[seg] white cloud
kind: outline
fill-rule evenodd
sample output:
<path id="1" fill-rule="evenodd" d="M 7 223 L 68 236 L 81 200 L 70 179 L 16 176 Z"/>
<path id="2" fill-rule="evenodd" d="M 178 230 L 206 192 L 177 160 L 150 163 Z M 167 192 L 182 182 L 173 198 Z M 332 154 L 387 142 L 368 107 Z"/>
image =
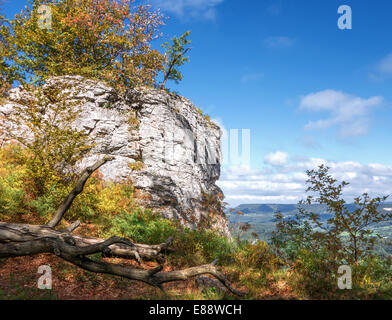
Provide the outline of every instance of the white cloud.
<path id="1" fill-rule="evenodd" d="M 164 10 L 175 14 L 181 17 L 189 16 L 195 18 L 203 18 L 209 20 L 214 20 L 216 15 L 216 6 L 222 3 L 225 0 L 152 0 L 152 2 L 155 6 L 160 8 Z"/>
<path id="2" fill-rule="evenodd" d="M 307 177 L 306 170 L 315 169 L 322 164 L 329 166 L 331 174 L 340 181 L 345 180 L 351 184 L 345 188 L 344 196 L 349 203 L 356 197 L 367 191 L 371 196 L 379 196 L 392 194 L 392 166 L 381 164 L 369 164 L 365 165 L 354 161 L 328 161 L 324 159 L 316 158 L 303 158 L 289 157 L 291 161 L 286 161 L 284 165 L 271 167 L 267 166 L 260 169 L 256 169 L 233 167 L 223 168 L 221 180 L 217 182 L 225 194 L 226 200 L 232 207 L 242 203 L 296 203 L 300 200 L 306 198 L 305 190 Z"/>
<path id="3" fill-rule="evenodd" d="M 264 161 L 267 165 L 268 164 L 275 166 L 281 166 L 287 163 L 288 158 L 288 154 L 284 152 L 279 151 L 275 151 L 277 152 L 267 154 L 264 159 Z"/>
<path id="4" fill-rule="evenodd" d="M 392 53 L 388 55 L 383 59 L 382 59 L 378 66 L 378 70 L 380 73 L 387 74 L 392 74 Z"/>
<path id="5" fill-rule="evenodd" d="M 381 82 L 388 78 L 392 77 L 392 53 L 390 53 L 382 59 L 373 67 L 371 73 L 370 71 L 368 77 L 369 75 L 370 80 L 374 81 L 375 82 Z"/>
<path id="6" fill-rule="evenodd" d="M 367 99 L 334 90 L 325 90 L 306 95 L 301 98 L 299 109 L 303 111 L 318 112 L 327 112 L 331 115 L 325 119 L 310 122 L 304 127 L 307 129 L 322 129 L 337 126 L 340 137 L 350 137 L 362 135 L 368 133 L 369 123 L 369 115 L 372 110 L 382 104 L 383 98 L 379 96 L 371 97 Z"/>
<path id="7" fill-rule="evenodd" d="M 264 43 L 267 48 L 274 49 L 285 48 L 290 47 L 295 44 L 295 40 L 285 36 L 275 36 L 273 37 L 269 37 L 264 40 Z"/>

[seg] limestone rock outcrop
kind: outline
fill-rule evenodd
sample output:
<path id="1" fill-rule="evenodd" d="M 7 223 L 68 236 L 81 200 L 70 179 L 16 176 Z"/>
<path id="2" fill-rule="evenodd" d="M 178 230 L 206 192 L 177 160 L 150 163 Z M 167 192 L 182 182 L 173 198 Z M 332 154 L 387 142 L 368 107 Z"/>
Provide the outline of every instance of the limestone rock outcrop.
<path id="1" fill-rule="evenodd" d="M 220 141 L 222 133 L 219 127 L 207 118 L 186 98 L 160 90 L 148 88 L 138 88 L 130 89 L 120 96 L 116 91 L 102 83 L 77 77 L 59 77 L 51 79 L 48 83 L 66 82 L 77 89 L 77 98 L 82 102 L 82 111 L 74 125 L 88 132 L 95 145 L 77 166 L 83 168 L 105 155 L 113 155 L 116 159 L 100 169 L 104 179 L 115 181 L 131 180 L 139 197 L 140 204 L 161 212 L 165 217 L 179 219 L 185 226 L 194 227 L 201 221 L 203 216 L 208 217 L 204 196 L 217 197 L 222 192 L 215 183 L 220 177 L 221 150 Z M 13 89 L 10 95 L 11 102 L 0 104 L 0 112 L 5 120 L 12 115 L 12 104 L 17 102 L 23 92 L 18 89 Z M 223 212 L 217 215 L 213 227 L 228 235 L 228 222 Z"/>

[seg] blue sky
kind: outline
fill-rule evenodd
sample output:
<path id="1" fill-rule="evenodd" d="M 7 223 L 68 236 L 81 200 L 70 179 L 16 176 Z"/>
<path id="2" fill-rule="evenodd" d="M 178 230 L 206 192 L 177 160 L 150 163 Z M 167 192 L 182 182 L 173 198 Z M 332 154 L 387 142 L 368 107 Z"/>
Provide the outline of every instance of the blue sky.
<path id="1" fill-rule="evenodd" d="M 242 203 L 292 203 L 303 197 L 305 171 L 321 163 L 330 165 L 335 176 L 353 183 L 347 190 L 347 200 L 364 191 L 376 195 L 392 193 L 392 152 L 389 146 L 392 130 L 392 46 L 390 41 L 392 2 L 388 0 L 358 0 L 354 1 L 332 0 L 168 0 L 152 0 L 154 5 L 161 8 L 170 18 L 163 29 L 164 40 L 192 29 L 191 39 L 193 49 L 190 53 L 190 63 L 182 68 L 184 79 L 179 85 L 171 84 L 169 86 L 191 100 L 214 119 L 228 132 L 232 129 L 250 129 L 250 163 L 239 165 L 226 159 L 219 183 L 231 205 Z M 353 24 L 351 30 L 340 30 L 337 25 L 340 5 L 351 5 Z M 8 17 L 17 12 L 27 3 L 23 0 L 11 0 L 3 6 Z"/>

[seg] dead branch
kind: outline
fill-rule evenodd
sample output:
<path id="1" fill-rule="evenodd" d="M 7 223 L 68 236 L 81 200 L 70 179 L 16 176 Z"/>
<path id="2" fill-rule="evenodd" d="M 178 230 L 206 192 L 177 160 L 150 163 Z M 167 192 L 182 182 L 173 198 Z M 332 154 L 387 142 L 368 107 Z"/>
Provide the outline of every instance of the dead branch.
<path id="1" fill-rule="evenodd" d="M 104 241 L 103 239 L 89 238 L 71 234 L 68 230 L 76 224 L 76 222 L 63 231 L 58 231 L 46 226 L 6 223 L 0 222 L 0 241 L 3 242 L 9 241 L 16 242 L 20 242 L 31 241 L 47 237 L 62 240 L 72 238 L 76 245 L 80 247 L 83 247 L 100 243 Z M 107 253 L 107 256 L 149 261 L 150 260 L 154 260 L 162 263 L 164 259 L 164 252 L 168 247 L 173 238 L 171 237 L 166 242 L 159 245 L 133 244 L 133 246 L 121 243 L 116 243 L 109 246 L 111 254 Z"/>
<path id="2" fill-rule="evenodd" d="M 244 293 L 234 288 L 224 275 L 215 267 L 216 261 L 210 264 L 199 266 L 177 271 L 163 272 L 164 253 L 173 239 L 169 238 L 165 243 L 157 245 L 134 244 L 128 239 L 117 237 L 113 237 L 107 240 L 82 237 L 71 233 L 82 224 L 77 220 L 64 230 L 54 230 L 72 204 L 73 200 L 82 192 L 86 182 L 93 172 L 97 170 L 103 165 L 114 158 L 106 157 L 83 171 L 75 187 L 56 211 L 53 217 L 47 225 L 36 225 L 9 223 L 0 222 L 0 258 L 8 258 L 46 253 L 51 253 L 79 267 L 92 272 L 115 275 L 144 282 L 161 289 L 164 283 L 184 280 L 204 274 L 210 274 L 220 281 L 230 292 L 242 297 Z M 156 260 L 161 264 L 154 269 L 146 270 L 123 265 L 89 259 L 88 255 L 100 253 L 104 256 L 113 256 L 137 260 L 140 264 L 141 260 Z"/>
<path id="3" fill-rule="evenodd" d="M 75 188 L 71 191 L 63 202 L 57 210 L 54 215 L 50 221 L 47 225 L 52 228 L 56 227 L 66 212 L 71 206 L 73 201 L 83 190 L 86 182 L 93 172 L 97 170 L 106 163 L 114 159 L 113 157 L 107 156 L 101 160 L 97 162 L 92 166 L 87 168 L 82 172 L 81 176 L 76 184 Z"/>

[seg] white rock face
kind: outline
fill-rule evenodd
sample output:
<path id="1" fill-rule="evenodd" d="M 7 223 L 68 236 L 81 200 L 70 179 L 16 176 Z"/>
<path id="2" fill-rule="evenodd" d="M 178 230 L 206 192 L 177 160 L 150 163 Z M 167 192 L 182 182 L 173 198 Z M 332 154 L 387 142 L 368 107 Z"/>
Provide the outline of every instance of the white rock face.
<path id="1" fill-rule="evenodd" d="M 65 81 L 80 89 L 77 96 L 83 103 L 81 116 L 74 125 L 89 132 L 95 146 L 79 165 L 80 169 L 86 167 L 105 155 L 113 155 L 116 159 L 102 167 L 100 171 L 107 180 L 118 181 L 131 180 L 140 197 L 141 204 L 161 212 L 165 217 L 178 219 L 185 225 L 194 228 L 207 213 L 203 205 L 203 192 L 213 196 L 222 192 L 215 183 L 220 175 L 221 150 L 220 145 L 221 131 L 219 127 L 205 118 L 190 101 L 182 97 L 170 94 L 165 91 L 146 88 L 130 89 L 121 97 L 111 88 L 101 83 L 77 77 L 62 77 L 49 80 L 54 83 Z M 226 217 L 222 214 L 217 216 L 213 227 L 228 235 L 228 225 Z M 10 104 L 0 105 L 0 110 L 6 117 L 11 115 Z M 23 93 L 15 89 L 11 94 L 11 99 L 16 101 Z"/>

